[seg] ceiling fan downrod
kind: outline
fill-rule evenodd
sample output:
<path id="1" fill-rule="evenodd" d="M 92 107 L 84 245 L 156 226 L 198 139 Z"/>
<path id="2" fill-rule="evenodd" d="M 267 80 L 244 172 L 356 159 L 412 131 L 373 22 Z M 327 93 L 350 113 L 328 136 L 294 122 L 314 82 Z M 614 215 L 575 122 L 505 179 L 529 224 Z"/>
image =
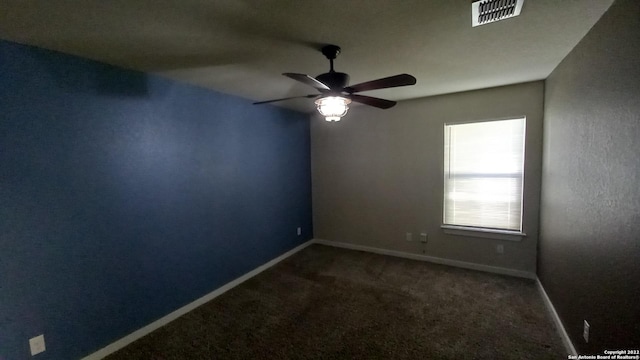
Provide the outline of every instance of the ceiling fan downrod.
<path id="1" fill-rule="evenodd" d="M 334 72 L 334 67 L 333 60 L 336 59 L 337 55 L 340 53 L 341 49 L 339 46 L 333 45 L 325 45 L 321 50 L 321 51 L 330 62 L 330 72 Z"/>

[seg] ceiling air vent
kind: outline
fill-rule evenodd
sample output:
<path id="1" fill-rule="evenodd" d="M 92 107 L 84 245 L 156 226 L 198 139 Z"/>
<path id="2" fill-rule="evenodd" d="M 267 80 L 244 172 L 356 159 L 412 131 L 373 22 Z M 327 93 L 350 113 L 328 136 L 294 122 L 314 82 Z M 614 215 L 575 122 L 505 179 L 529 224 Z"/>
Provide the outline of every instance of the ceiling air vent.
<path id="1" fill-rule="evenodd" d="M 498 21 L 517 16 L 520 14 L 524 0 L 480 0 L 472 3 L 472 26 L 474 27 Z"/>

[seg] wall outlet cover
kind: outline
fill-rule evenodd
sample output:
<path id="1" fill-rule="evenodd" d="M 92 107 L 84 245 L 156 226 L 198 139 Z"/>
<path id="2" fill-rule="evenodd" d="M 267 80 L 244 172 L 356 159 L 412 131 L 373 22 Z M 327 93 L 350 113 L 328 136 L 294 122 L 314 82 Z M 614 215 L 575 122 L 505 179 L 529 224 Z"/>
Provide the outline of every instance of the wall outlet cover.
<path id="1" fill-rule="evenodd" d="M 428 239 L 428 234 L 426 233 L 422 233 L 420 234 L 421 240 L 422 243 L 427 243 Z"/>
<path id="2" fill-rule="evenodd" d="M 45 344 L 44 335 L 40 335 L 33 338 L 29 339 L 30 350 L 32 356 L 44 352 L 46 349 Z"/>
<path id="3" fill-rule="evenodd" d="M 301 227 L 298 227 L 297 230 L 297 235 L 300 236 L 301 234 Z"/>
<path id="4" fill-rule="evenodd" d="M 408 232 L 406 234 L 406 241 L 412 241 L 412 233 Z"/>

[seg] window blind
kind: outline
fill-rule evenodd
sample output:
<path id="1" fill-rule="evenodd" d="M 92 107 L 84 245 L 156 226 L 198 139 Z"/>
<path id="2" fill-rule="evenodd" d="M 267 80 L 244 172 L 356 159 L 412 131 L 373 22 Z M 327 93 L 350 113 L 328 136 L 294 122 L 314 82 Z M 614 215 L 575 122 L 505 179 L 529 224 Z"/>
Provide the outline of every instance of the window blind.
<path id="1" fill-rule="evenodd" d="M 444 204 L 444 224 L 521 231 L 522 227 L 522 202 L 525 126 L 525 118 L 460 124 L 445 125 Z"/>

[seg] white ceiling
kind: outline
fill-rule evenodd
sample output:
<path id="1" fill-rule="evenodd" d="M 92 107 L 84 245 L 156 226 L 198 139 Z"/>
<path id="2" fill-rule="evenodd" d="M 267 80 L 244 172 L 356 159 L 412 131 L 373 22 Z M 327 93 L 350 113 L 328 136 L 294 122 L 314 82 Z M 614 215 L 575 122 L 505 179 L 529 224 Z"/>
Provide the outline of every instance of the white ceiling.
<path id="1" fill-rule="evenodd" d="M 471 0 L 117 0 L 3 0 L 0 4 L 0 38 L 55 50 L 138 70 L 151 72 L 258 101 L 289 96 L 312 94 L 314 90 L 281 75 L 284 71 L 316 75 L 328 71 L 328 62 L 318 50 L 323 44 L 336 44 L 343 48 L 335 63 L 336 70 L 350 74 L 352 84 L 400 73 L 410 73 L 418 79 L 416 86 L 368 92 L 372 96 L 401 100 L 544 79 L 582 38 L 608 8 L 614 0 L 525 0 L 521 16 L 479 27 L 471 28 Z M 313 109 L 312 100 L 305 99 L 278 103 L 283 106 L 305 111 Z"/>

